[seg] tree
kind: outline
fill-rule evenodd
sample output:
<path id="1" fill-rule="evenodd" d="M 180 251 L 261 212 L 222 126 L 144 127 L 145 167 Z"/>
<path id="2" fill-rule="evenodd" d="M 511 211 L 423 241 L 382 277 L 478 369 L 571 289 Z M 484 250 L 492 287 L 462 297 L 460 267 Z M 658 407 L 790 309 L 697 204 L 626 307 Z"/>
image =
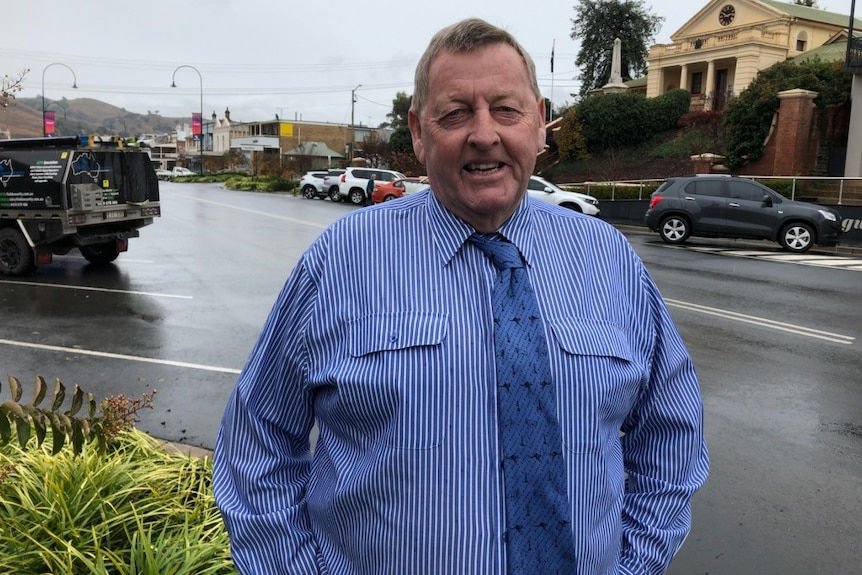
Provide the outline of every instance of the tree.
<path id="1" fill-rule="evenodd" d="M 645 72 L 649 46 L 665 18 L 652 14 L 639 0 L 579 0 L 575 6 L 576 16 L 573 20 L 571 38 L 581 44 L 575 64 L 581 69 L 579 95 L 584 96 L 588 91 L 606 84 L 610 77 L 614 39 L 619 38 L 621 42 L 621 74 L 623 81 L 641 77 Z"/>
<path id="2" fill-rule="evenodd" d="M 15 93 L 22 91 L 22 83 L 24 78 L 29 71 L 28 69 L 24 69 L 14 76 L 4 75 L 0 84 L 0 107 L 4 108 L 8 106 L 11 100 L 15 100 Z"/>
<path id="3" fill-rule="evenodd" d="M 406 127 L 408 124 L 408 112 L 413 98 L 404 92 L 398 91 L 393 101 L 393 107 L 391 112 L 387 114 L 387 117 L 390 121 L 390 127 L 396 129 L 400 127 Z"/>

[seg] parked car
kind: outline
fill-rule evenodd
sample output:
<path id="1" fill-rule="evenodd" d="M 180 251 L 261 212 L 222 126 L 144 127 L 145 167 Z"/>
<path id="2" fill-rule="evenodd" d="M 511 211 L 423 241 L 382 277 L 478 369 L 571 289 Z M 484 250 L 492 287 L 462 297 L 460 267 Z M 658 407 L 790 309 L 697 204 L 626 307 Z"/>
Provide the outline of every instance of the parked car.
<path id="1" fill-rule="evenodd" d="M 172 178 L 184 176 L 191 176 L 195 175 L 195 172 L 187 168 L 183 167 L 176 166 L 171 170 Z"/>
<path id="2" fill-rule="evenodd" d="M 172 173 L 170 170 L 162 169 L 158 169 L 156 172 L 157 179 L 164 181 L 168 181 L 172 179 Z"/>
<path id="3" fill-rule="evenodd" d="M 307 199 L 313 199 L 318 197 L 323 198 L 327 197 L 326 189 L 324 187 L 324 178 L 328 173 L 325 171 L 308 171 L 300 179 L 300 189 L 303 196 Z"/>
<path id="4" fill-rule="evenodd" d="M 841 233 L 841 216 L 836 210 L 813 203 L 789 200 L 763 184 L 746 178 L 712 174 L 667 179 L 651 196 L 649 206 L 645 214 L 645 223 L 652 230 L 657 231 L 663 240 L 670 244 L 682 244 L 691 236 L 776 240 L 786 251 L 801 253 L 808 251 L 814 244 L 835 245 Z"/>
<path id="5" fill-rule="evenodd" d="M 425 177 L 420 178 L 404 178 L 376 185 L 375 189 L 372 194 L 372 202 L 375 203 L 396 199 L 408 194 L 423 190 L 429 187 L 429 180 Z"/>
<path id="6" fill-rule="evenodd" d="M 326 176 L 323 179 L 323 189 L 332 201 L 340 201 L 339 191 L 340 177 L 346 170 L 337 168 L 335 169 L 329 169 Z"/>
<path id="7" fill-rule="evenodd" d="M 379 185 L 399 179 L 407 178 L 404 174 L 396 171 L 377 168 L 370 168 L 348 167 L 340 177 L 339 194 L 340 199 L 347 199 L 352 203 L 358 205 L 364 201 L 368 181 L 372 176 L 376 174 L 375 185 Z"/>
<path id="8" fill-rule="evenodd" d="M 595 216 L 599 214 L 600 210 L 598 206 L 598 201 L 595 197 L 581 193 L 564 190 L 552 183 L 538 176 L 531 176 L 528 184 L 528 188 L 527 192 L 531 197 L 552 203 L 589 215 Z"/>

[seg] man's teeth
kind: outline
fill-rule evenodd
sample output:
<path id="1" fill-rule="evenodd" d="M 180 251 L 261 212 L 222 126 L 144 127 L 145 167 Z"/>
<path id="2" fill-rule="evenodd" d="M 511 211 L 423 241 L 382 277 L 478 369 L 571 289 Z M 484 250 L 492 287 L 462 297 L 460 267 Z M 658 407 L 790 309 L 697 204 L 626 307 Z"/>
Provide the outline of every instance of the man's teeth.
<path id="1" fill-rule="evenodd" d="M 468 165 L 466 169 L 471 172 L 486 171 L 491 171 L 499 168 L 501 164 L 497 163 L 492 163 L 494 164 L 488 163 L 490 164 L 472 164 Z"/>

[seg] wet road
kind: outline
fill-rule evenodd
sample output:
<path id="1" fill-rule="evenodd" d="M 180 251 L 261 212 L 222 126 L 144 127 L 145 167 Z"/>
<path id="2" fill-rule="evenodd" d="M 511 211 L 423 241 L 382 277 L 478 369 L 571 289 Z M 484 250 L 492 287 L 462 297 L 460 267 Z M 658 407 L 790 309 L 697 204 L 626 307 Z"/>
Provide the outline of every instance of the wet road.
<path id="1" fill-rule="evenodd" d="M 661 288 L 698 368 L 703 389 L 712 471 L 708 484 L 695 498 L 693 531 L 668 572 L 672 575 L 858 573 L 862 549 L 858 516 L 862 508 L 862 311 L 859 291 L 862 271 L 822 268 L 666 247 L 652 234 L 626 233 Z M 58 257 L 30 278 L 0 279 L 0 367 L 23 381 L 27 395 L 34 375 L 60 379 L 70 388 L 76 383 L 99 398 L 122 393 L 133 396 L 158 388 L 155 409 L 143 413 L 139 427 L 155 436 L 212 448 L 222 408 L 277 293 L 302 251 L 334 219 L 355 207 L 289 196 L 228 192 L 211 185 L 163 183 L 162 188 L 163 217 L 130 242 L 130 251 L 103 270 L 92 268 L 78 255 Z M 735 242 L 696 242 L 692 247 L 735 246 Z M 7 385 L 0 399 L 8 399 Z"/>

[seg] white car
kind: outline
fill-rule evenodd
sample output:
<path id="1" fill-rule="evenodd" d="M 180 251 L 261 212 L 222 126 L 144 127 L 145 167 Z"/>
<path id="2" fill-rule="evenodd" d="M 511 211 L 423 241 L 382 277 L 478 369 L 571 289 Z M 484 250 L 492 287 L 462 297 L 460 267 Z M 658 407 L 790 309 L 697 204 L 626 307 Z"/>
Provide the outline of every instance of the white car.
<path id="1" fill-rule="evenodd" d="M 381 184 L 399 179 L 405 179 L 405 175 L 396 171 L 378 168 L 370 168 L 348 167 L 345 172 L 340 177 L 339 193 L 338 196 L 340 200 L 347 200 L 356 205 L 360 204 L 364 201 L 368 180 L 375 175 L 375 185 Z M 330 196 L 330 199 L 336 199 Z"/>
<path id="2" fill-rule="evenodd" d="M 596 217 L 599 213 L 598 201 L 595 197 L 580 193 L 567 191 L 560 188 L 554 184 L 538 176 L 531 176 L 528 184 L 528 188 L 527 192 L 531 197 L 552 203 Z"/>

